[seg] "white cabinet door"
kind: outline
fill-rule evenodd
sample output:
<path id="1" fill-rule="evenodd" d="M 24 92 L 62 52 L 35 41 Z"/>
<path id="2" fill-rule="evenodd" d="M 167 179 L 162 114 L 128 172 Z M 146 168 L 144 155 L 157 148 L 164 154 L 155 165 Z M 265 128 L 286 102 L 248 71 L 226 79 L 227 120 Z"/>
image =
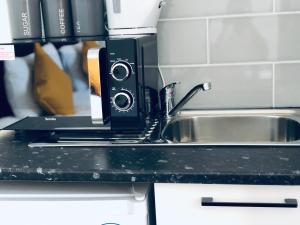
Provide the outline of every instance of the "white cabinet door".
<path id="1" fill-rule="evenodd" d="M 156 209 L 157 225 L 300 225 L 300 207 L 295 205 L 296 201 L 300 202 L 300 186 L 254 186 L 232 185 L 214 185 L 192 184 L 155 184 L 155 193 Z M 204 206 L 206 197 L 211 199 L 207 202 L 208 206 Z"/>
<path id="2" fill-rule="evenodd" d="M 138 203 L 134 201 L 125 200 L 111 200 L 106 201 L 93 199 L 87 200 L 64 200 L 54 199 L 52 200 L 37 200 L 31 201 L 27 200 L 21 201 L 0 201 L 0 207 L 1 213 L 0 224 L 3 225 L 79 225 L 98 225 L 107 224 L 112 225 L 116 224 L 125 225 L 147 225 L 147 221 L 148 219 L 146 210 L 138 210 L 139 207 L 146 209 L 143 203 Z"/>

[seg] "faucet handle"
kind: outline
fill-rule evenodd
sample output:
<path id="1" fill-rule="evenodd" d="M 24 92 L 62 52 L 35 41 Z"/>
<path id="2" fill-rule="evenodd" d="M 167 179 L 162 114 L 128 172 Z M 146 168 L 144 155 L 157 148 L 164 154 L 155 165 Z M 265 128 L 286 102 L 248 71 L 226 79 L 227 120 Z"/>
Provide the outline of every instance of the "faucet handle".
<path id="1" fill-rule="evenodd" d="M 174 83 L 171 83 L 167 85 L 163 88 L 160 91 L 160 98 L 162 102 L 163 100 L 164 104 L 165 104 L 169 102 L 174 102 L 175 94 L 175 88 L 178 83 L 176 82 L 172 82 Z"/>
<path id="2" fill-rule="evenodd" d="M 174 82 L 167 85 L 163 88 L 160 91 L 160 103 L 162 114 L 164 114 L 164 115 L 170 111 L 175 105 L 175 88 L 177 84 L 178 83 Z"/>
<path id="3" fill-rule="evenodd" d="M 175 87 L 178 83 L 176 82 L 172 82 L 174 83 L 171 83 L 167 85 L 161 89 L 161 93 L 163 91 L 174 89 Z"/>

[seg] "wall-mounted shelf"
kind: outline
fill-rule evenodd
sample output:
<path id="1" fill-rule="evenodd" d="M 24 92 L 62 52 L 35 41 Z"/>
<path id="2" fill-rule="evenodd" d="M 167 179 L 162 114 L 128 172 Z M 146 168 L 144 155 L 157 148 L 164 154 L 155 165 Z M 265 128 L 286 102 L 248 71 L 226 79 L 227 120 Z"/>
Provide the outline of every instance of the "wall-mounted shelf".
<path id="1" fill-rule="evenodd" d="M 106 36 L 86 36 L 84 37 L 74 37 L 56 38 L 46 38 L 28 39 L 24 39 L 16 40 L 16 39 L 9 43 L 0 43 L 0 45 L 4 45 L 21 44 L 30 44 L 38 42 L 41 43 L 46 43 L 50 42 L 55 43 L 75 43 L 85 41 L 102 41 L 106 39 L 108 37 Z"/>

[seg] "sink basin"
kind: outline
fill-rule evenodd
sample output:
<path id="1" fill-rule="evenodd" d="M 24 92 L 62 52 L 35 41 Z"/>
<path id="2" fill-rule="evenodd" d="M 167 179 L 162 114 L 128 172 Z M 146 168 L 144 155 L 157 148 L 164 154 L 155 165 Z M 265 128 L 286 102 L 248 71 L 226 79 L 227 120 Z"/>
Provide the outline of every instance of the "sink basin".
<path id="1" fill-rule="evenodd" d="M 295 144 L 299 144 L 300 136 L 300 112 L 296 110 L 235 110 L 227 111 L 185 111 L 180 114 L 169 121 L 162 132 L 162 138 L 169 143 L 202 144 L 242 145 L 258 145 Z"/>

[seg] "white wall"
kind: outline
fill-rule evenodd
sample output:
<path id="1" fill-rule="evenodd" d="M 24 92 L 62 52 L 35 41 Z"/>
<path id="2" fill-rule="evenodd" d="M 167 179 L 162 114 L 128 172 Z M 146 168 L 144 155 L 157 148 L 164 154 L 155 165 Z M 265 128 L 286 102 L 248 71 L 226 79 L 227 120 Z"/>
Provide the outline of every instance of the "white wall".
<path id="1" fill-rule="evenodd" d="M 9 22 L 9 18 L 7 6 L 7 0 L 0 0 L 0 43 L 7 43 L 11 42 L 12 39 L 11 34 Z"/>

